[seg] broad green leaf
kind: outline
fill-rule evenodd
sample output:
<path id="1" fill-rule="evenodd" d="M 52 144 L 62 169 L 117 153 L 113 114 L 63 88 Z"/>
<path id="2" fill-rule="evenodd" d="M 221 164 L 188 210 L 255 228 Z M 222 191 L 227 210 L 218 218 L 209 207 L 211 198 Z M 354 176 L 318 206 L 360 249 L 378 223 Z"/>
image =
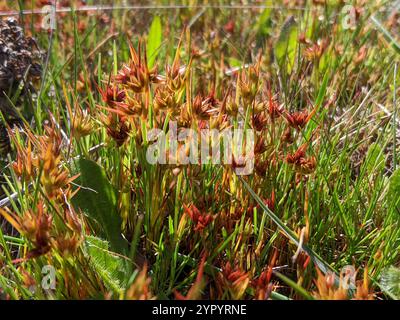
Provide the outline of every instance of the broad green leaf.
<path id="1" fill-rule="evenodd" d="M 383 271 L 383 272 L 380 279 L 380 286 L 382 290 L 392 298 L 396 300 L 400 300 L 400 269 L 393 266 L 392 266 Z"/>
<path id="2" fill-rule="evenodd" d="M 332 7 L 337 6 L 341 4 L 341 0 L 326 0 L 326 5 L 330 7 Z"/>
<path id="3" fill-rule="evenodd" d="M 298 40 L 298 26 L 293 16 L 290 16 L 284 24 L 281 30 L 280 35 L 277 42 L 275 46 L 275 56 L 279 66 L 281 70 L 287 72 L 285 73 L 290 74 L 294 66 L 295 62 Z"/>
<path id="4" fill-rule="evenodd" d="M 243 65 L 242 61 L 239 60 L 233 57 L 229 57 L 228 60 L 229 66 L 233 68 L 240 67 L 244 66 Z"/>
<path id="5" fill-rule="evenodd" d="M 372 143 L 374 144 L 371 144 L 368 150 L 364 164 L 364 166 L 366 166 L 367 173 L 369 174 L 375 171 L 375 170 L 380 171 L 384 169 L 385 165 L 385 157 L 381 147 L 376 143 Z"/>
<path id="6" fill-rule="evenodd" d="M 117 252 L 123 254 L 127 253 L 127 245 L 121 235 L 121 225 L 122 221 L 117 209 L 117 193 L 106 177 L 105 171 L 94 161 L 83 159 L 77 161 L 78 171 L 80 174 L 77 183 L 81 188 L 72 200 L 76 208 L 79 208 L 97 223 L 101 228 L 104 235 L 110 243 L 112 249 Z"/>
<path id="7" fill-rule="evenodd" d="M 398 200 L 400 197 L 400 169 L 398 169 L 394 171 L 390 178 L 389 183 L 389 189 L 387 194 L 387 198 L 391 201 L 398 201 Z"/>
<path id="8" fill-rule="evenodd" d="M 161 45 L 162 41 L 162 30 L 161 21 L 159 16 L 155 16 L 150 27 L 150 30 L 148 35 L 147 44 L 147 50 L 148 66 L 149 68 L 153 67 Z"/>
<path id="9" fill-rule="evenodd" d="M 119 256 L 109 250 L 109 243 L 106 241 L 96 237 L 88 236 L 85 239 L 85 252 L 86 256 L 90 258 L 89 262 L 94 271 L 99 274 L 104 282 L 108 289 L 116 292 L 120 292 L 122 290 L 125 277 L 124 267 L 125 265 L 123 259 Z"/>
<path id="10" fill-rule="evenodd" d="M 266 7 L 262 12 L 259 17 L 257 24 L 258 29 L 258 33 L 261 35 L 267 35 L 271 29 L 270 20 L 272 10 L 273 2 L 272 0 L 266 0 L 264 3 L 265 7 Z"/>

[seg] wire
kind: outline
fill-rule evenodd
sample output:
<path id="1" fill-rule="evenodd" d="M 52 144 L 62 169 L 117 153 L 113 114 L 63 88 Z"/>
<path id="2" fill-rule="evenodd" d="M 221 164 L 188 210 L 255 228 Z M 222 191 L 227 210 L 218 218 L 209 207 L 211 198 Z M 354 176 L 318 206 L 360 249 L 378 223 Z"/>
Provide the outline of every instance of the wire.
<path id="1" fill-rule="evenodd" d="M 285 10 L 308 11 L 317 11 L 319 8 L 299 7 L 300 6 L 293 7 L 279 6 L 257 5 L 220 5 L 214 4 L 216 5 L 133 5 L 117 6 L 107 5 L 87 6 L 83 6 L 76 8 L 68 7 L 58 8 L 54 11 L 57 13 L 69 13 L 73 11 L 77 12 L 98 11 L 105 11 L 128 10 L 138 10 L 161 9 L 165 10 L 172 9 L 241 9 L 272 9 Z M 44 13 L 42 9 L 32 9 L 34 10 L 10 11 L 0 12 L 0 16 L 6 16 L 25 15 L 42 14 Z"/>

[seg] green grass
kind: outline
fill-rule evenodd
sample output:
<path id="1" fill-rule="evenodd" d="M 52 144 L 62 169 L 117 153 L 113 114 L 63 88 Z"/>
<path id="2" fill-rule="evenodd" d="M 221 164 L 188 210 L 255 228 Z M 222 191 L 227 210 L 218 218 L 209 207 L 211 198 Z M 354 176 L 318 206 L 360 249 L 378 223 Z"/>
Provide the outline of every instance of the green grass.
<path id="1" fill-rule="evenodd" d="M 182 298 L 178 293 L 190 299 L 258 299 L 267 297 L 273 299 L 398 298 L 396 274 L 400 245 L 397 99 L 398 87 L 396 26 L 389 25 L 381 8 L 389 8 L 389 2 L 381 2 L 364 9 L 353 28 L 345 29 L 342 24 L 341 6 L 332 1 L 319 6 L 307 2 L 303 10 L 269 8 L 270 1 L 266 1 L 267 8 L 240 9 L 230 8 L 204 8 L 196 7 L 175 9 L 114 10 L 105 12 L 108 18 L 74 11 L 59 16 L 58 27 L 53 36 L 48 67 L 38 97 L 24 97 L 24 104 L 32 103 L 35 108 L 21 110 L 27 124 L 12 134 L 12 151 L 2 169 L 4 197 L 11 198 L 1 212 L 5 219 L 0 234 L 0 298 L 117 299 Z M 229 115 L 229 126 L 255 128 L 256 105 L 263 101 L 265 121 L 255 137 L 266 142 L 265 152 L 256 155 L 256 165 L 266 170 L 261 173 L 257 170 L 248 176 L 237 176 L 230 165 L 152 165 L 145 159 L 149 143 L 145 133 L 156 126 L 167 133 L 170 120 L 189 121 L 192 128 L 198 128 L 200 116 L 194 107 L 197 94 L 204 100 L 212 91 L 220 102 L 216 107 L 222 115 Z M 171 68 L 186 66 L 181 85 L 173 89 L 177 105 L 160 108 L 154 102 L 159 84 L 147 84 L 140 94 L 127 87 L 119 87 L 143 104 L 142 110 L 127 116 L 117 116 L 105 108 L 122 110 L 117 106 L 103 101 L 98 86 L 103 91 L 126 62 L 130 62 L 129 42 L 138 52 L 139 42 L 147 57 L 147 67 L 157 66 L 158 74 L 173 82 Z M 28 178 L 26 170 L 21 175 L 7 163 L 16 161 L 18 154 L 26 168 L 28 141 L 32 144 L 33 172 Z M 42 288 L 42 267 L 52 265 L 57 273 L 55 290 Z M 349 264 L 357 270 L 357 282 L 344 291 L 341 269 Z M 315 113 L 299 128 L 290 127 L 288 116 L 302 110 Z M 46 234 L 44 224 L 30 230 L 22 221 L 29 221 L 29 214 L 39 221 L 41 206 L 45 216 L 52 219 Z M 213 221 L 199 231 L 197 221 L 188 214 L 192 205 L 199 209 L 202 216 L 211 215 Z M 122 129 L 106 122 L 105 117 L 126 123 L 128 136 L 119 141 L 110 132 Z M 287 158 L 306 144 L 305 164 L 293 166 Z M 269 112 L 270 93 L 285 112 L 274 119 Z M 49 48 L 49 35 L 41 29 L 33 30 L 41 48 Z M 53 182 L 57 169 L 69 176 L 59 186 Z M 77 131 L 85 119 L 91 125 L 87 133 L 79 135 Z M 25 15 L 26 32 L 37 21 Z M 218 113 L 207 122 L 222 127 Z M 336 295 L 322 290 L 322 285 L 335 287 Z M 362 294 L 362 282 L 369 282 L 369 292 Z M 328 278 L 332 272 L 336 281 L 331 285 Z M 230 69 L 239 66 L 244 68 L 233 74 Z M 254 92 L 245 95 L 247 83 Z M 285 135 L 289 127 L 291 131 L 291 142 Z M 190 115 L 178 113 L 185 107 Z M 37 288 L 33 294 L 29 289 L 33 284 Z M 10 220 L 18 230 L 11 231 Z M 306 41 L 299 40 L 304 33 Z"/>

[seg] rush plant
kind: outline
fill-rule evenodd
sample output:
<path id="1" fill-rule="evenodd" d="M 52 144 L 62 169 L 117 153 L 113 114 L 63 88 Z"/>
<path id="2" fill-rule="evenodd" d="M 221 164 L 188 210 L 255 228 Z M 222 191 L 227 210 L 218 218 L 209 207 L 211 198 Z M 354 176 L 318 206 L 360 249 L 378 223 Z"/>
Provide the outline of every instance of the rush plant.
<path id="1" fill-rule="evenodd" d="M 396 116 L 399 77 L 395 63 L 398 56 L 396 33 L 400 24 L 387 0 L 367 5 L 365 1 L 355 1 L 350 25 L 341 1 L 278 1 L 280 11 L 269 1 L 248 5 L 242 10 L 223 7 L 224 1 L 203 2 L 187 1 L 179 8 L 144 10 L 93 10 L 93 1 L 57 1 L 56 31 L 43 30 L 40 15 L 24 14 L 24 9 L 39 9 L 52 1 L 26 1 L 14 8 L 0 1 L 1 12 L 16 10 L 19 15 L 18 33 L 34 36 L 40 55 L 47 48 L 51 48 L 43 62 L 42 78 L 32 80 L 24 63 L 15 67 L 16 82 L 0 95 L 1 116 L 0 145 L 4 155 L 1 160 L 0 257 L 0 299 L 370 299 L 399 299 L 399 217 L 398 120 Z M 51 285 L 43 285 L 43 274 L 50 269 Z M 11 113 L 18 115 L 18 122 L 8 120 Z M 0 48 L 6 47 L 2 37 Z"/>

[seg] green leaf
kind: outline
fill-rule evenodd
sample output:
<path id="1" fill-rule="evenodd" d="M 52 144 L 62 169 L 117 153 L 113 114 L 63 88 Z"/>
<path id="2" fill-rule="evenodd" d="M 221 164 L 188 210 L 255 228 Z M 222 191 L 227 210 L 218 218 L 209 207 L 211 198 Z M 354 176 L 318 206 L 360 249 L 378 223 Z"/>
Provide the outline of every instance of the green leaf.
<path id="1" fill-rule="evenodd" d="M 90 258 L 89 262 L 94 271 L 100 275 L 105 284 L 109 290 L 120 293 L 123 288 L 123 283 L 126 275 L 124 271 L 125 264 L 122 258 L 118 256 L 114 253 L 109 250 L 109 243 L 97 237 L 87 236 L 85 239 L 85 252 L 86 256 Z"/>
<path id="2" fill-rule="evenodd" d="M 397 201 L 397 200 L 400 196 L 400 169 L 398 169 L 394 171 L 390 178 L 389 183 L 389 188 L 388 193 L 387 195 L 388 199 L 393 199 Z"/>
<path id="3" fill-rule="evenodd" d="M 235 231 L 226 239 L 225 240 L 222 244 L 217 247 L 214 254 L 212 255 L 210 260 L 212 260 L 221 252 L 227 247 L 229 243 L 233 240 L 237 233 L 237 232 L 236 228 Z"/>
<path id="4" fill-rule="evenodd" d="M 242 67 L 243 65 L 242 61 L 239 60 L 233 57 L 229 57 L 228 60 L 229 66 L 233 68 Z"/>
<path id="5" fill-rule="evenodd" d="M 264 9 L 260 15 L 257 23 L 258 31 L 259 34 L 264 36 L 268 34 L 271 28 L 270 21 L 273 3 L 272 0 L 266 0 L 264 4 L 266 8 Z"/>
<path id="6" fill-rule="evenodd" d="M 380 280 L 380 286 L 382 290 L 392 298 L 396 300 L 400 300 L 400 269 L 393 266 L 390 267 L 383 271 Z"/>
<path id="7" fill-rule="evenodd" d="M 110 243 L 113 250 L 124 255 L 127 251 L 127 245 L 121 235 L 121 225 L 122 221 L 117 209 L 117 193 L 106 177 L 105 171 L 96 162 L 89 160 L 79 159 L 77 163 L 78 169 L 80 176 L 77 180 L 77 183 L 81 188 L 72 200 L 75 207 L 80 209 L 96 222 L 98 223 L 104 235 Z"/>
<path id="8" fill-rule="evenodd" d="M 148 67 L 150 68 L 154 66 L 155 60 L 159 52 L 160 47 L 162 42 L 162 30 L 161 21 L 159 16 L 155 16 L 150 27 L 150 30 L 148 35 L 147 44 L 147 49 Z"/>
<path id="9" fill-rule="evenodd" d="M 370 145 L 370 146 L 367 153 L 365 162 L 364 163 L 365 168 L 367 171 L 367 173 L 371 173 L 375 171 L 375 170 L 380 171 L 384 169 L 385 165 L 385 157 L 382 148 L 376 143 L 374 143 Z"/>
<path id="10" fill-rule="evenodd" d="M 285 70 L 287 74 L 290 74 L 294 66 L 296 55 L 298 40 L 298 26 L 293 16 L 290 16 L 284 24 L 281 30 L 280 35 L 277 42 L 275 46 L 275 56 L 279 66 L 281 70 Z"/>
<path id="11" fill-rule="evenodd" d="M 326 108 L 321 111 L 321 109 L 326 93 L 329 80 L 330 79 L 329 72 L 327 71 L 324 76 L 322 83 L 319 89 L 317 98 L 315 102 L 316 114 L 319 115 L 318 120 L 318 121 L 314 120 L 315 116 L 311 119 L 307 125 L 305 132 L 305 136 L 306 140 L 310 139 L 312 134 L 317 127 L 319 125 L 317 124 L 322 122 L 325 116 L 328 111 Z"/>
<path id="12" fill-rule="evenodd" d="M 291 300 L 290 298 L 277 292 L 273 291 L 271 293 L 271 299 L 274 300 L 283 300 L 288 301 L 286 300 Z"/>
<path id="13" fill-rule="evenodd" d="M 292 288 L 299 294 L 308 300 L 314 300 L 314 297 L 309 294 L 306 290 L 295 282 L 284 275 L 278 272 L 274 272 L 274 276 L 275 275 L 284 282 Z"/>

